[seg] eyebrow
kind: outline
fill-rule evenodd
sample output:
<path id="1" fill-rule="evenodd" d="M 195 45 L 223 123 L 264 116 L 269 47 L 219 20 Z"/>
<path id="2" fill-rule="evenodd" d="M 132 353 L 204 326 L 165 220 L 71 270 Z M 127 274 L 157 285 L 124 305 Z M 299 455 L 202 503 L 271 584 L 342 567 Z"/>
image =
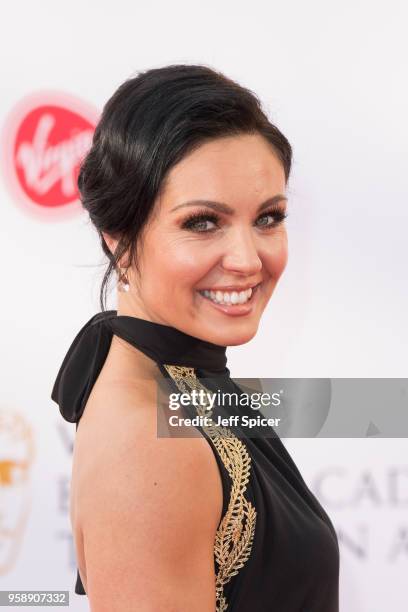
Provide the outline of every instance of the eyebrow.
<path id="1" fill-rule="evenodd" d="M 205 206 L 221 213 L 229 215 L 233 215 L 235 212 L 233 208 L 224 203 L 210 200 L 202 199 L 197 199 L 186 202 L 176 206 L 169 212 L 172 212 L 180 208 L 185 207 L 201 205 L 201 206 Z M 274 196 L 261 203 L 257 210 L 259 212 L 281 201 L 288 201 L 287 197 L 282 194 L 278 194 Z"/>

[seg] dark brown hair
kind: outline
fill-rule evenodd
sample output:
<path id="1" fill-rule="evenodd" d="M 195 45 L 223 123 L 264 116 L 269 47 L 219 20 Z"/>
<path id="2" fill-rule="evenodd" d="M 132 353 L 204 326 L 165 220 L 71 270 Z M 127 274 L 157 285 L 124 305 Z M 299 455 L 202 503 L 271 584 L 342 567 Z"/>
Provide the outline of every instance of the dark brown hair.
<path id="1" fill-rule="evenodd" d="M 146 71 L 124 82 L 106 103 L 93 137 L 92 145 L 80 168 L 78 183 L 82 203 L 99 235 L 103 251 L 108 256 L 109 264 L 103 278 L 100 294 L 101 310 L 105 309 L 107 287 L 113 271 L 118 269 L 118 263 L 126 253 L 137 268 L 136 248 L 141 231 L 148 220 L 169 170 L 185 156 L 208 140 L 231 135 L 258 133 L 267 140 L 282 163 L 287 183 L 289 177 L 292 159 L 292 148 L 285 136 L 269 121 L 256 95 L 216 70 L 203 65 L 171 65 Z M 102 231 L 119 240 L 116 252 L 112 254 L 103 238 Z"/>

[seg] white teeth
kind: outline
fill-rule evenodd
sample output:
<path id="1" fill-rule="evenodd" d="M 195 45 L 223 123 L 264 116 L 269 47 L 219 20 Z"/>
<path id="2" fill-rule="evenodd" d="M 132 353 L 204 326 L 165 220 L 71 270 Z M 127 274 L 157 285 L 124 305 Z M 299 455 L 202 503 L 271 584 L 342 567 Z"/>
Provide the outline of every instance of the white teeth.
<path id="1" fill-rule="evenodd" d="M 237 292 L 238 291 L 227 292 L 223 292 L 219 290 L 215 291 L 208 290 L 200 291 L 201 294 L 210 299 L 216 303 L 223 304 L 242 304 L 248 301 L 252 294 L 252 288 L 246 289 L 248 290 Z"/>
<path id="2" fill-rule="evenodd" d="M 242 303 L 246 302 L 248 298 L 247 297 L 247 291 L 241 291 L 238 296 L 238 303 Z"/>

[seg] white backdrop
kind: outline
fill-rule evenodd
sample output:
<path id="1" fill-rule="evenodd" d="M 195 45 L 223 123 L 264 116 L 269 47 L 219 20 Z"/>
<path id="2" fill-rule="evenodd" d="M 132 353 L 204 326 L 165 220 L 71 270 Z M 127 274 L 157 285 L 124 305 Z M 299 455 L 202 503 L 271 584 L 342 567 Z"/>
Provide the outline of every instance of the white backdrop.
<path id="1" fill-rule="evenodd" d="M 2 77 L 0 122 L 8 128 L 12 111 L 23 98 L 42 91 L 62 92 L 99 110 L 119 84 L 137 71 L 172 63 L 207 63 L 258 93 L 271 117 L 290 140 L 294 149 L 294 165 L 289 187 L 289 264 L 261 322 L 258 336 L 245 346 L 228 349 L 229 365 L 233 377 L 407 377 L 407 187 L 406 174 L 408 129 L 406 115 L 408 104 L 406 71 L 408 6 L 403 1 L 343 0 L 208 2 L 137 3 L 124 0 L 62 3 L 12 1 L 3 4 L 0 34 Z M 68 497 L 74 427 L 64 422 L 49 395 L 56 372 L 75 333 L 97 310 L 103 259 L 95 235 L 84 213 L 46 217 L 33 215 L 21 205 L 10 188 L 4 157 L 0 187 L 2 260 L 1 343 L 2 376 L 0 411 L 21 418 L 22 448 L 10 444 L 6 422 L 0 421 L 0 521 L 17 529 L 9 539 L 0 531 L 0 589 L 70 589 L 72 611 L 88 610 L 87 599 L 73 593 L 75 565 L 68 513 Z M 337 529 L 341 548 L 341 612 L 403 612 L 408 609 L 406 579 L 408 568 L 408 460 L 406 439 L 326 440 L 292 440 L 285 441 L 307 482 L 325 506 Z M 29 457 L 29 480 L 7 484 L 5 462 L 16 457 Z"/>

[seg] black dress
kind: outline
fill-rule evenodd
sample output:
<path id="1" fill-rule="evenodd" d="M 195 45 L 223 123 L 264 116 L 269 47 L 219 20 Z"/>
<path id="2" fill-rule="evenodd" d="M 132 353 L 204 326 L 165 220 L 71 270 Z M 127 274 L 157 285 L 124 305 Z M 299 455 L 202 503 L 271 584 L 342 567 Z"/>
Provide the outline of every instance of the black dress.
<path id="1" fill-rule="evenodd" d="M 216 579 L 216 612 L 339 612 L 339 549 L 335 530 L 328 516 L 308 487 L 279 437 L 241 437 L 234 428 L 202 427 L 196 427 L 208 441 L 217 461 L 223 485 L 223 509 L 214 544 L 214 559 Z M 167 385 L 178 392 L 212 388 L 241 394 L 242 389 L 232 381 L 227 364 L 225 347 L 206 342 L 171 327 L 135 317 L 120 316 L 113 310 L 94 315 L 77 334 L 63 361 L 54 384 L 51 397 L 59 406 L 62 416 L 69 422 L 78 424 L 93 386 L 106 358 L 114 334 L 128 342 L 155 361 Z M 85 594 L 78 570 L 75 588 L 76 594 Z M 211 414 L 214 418 L 222 408 L 214 406 Z M 228 413 L 243 409 L 228 407 Z M 196 407 L 197 415 L 203 410 Z"/>

